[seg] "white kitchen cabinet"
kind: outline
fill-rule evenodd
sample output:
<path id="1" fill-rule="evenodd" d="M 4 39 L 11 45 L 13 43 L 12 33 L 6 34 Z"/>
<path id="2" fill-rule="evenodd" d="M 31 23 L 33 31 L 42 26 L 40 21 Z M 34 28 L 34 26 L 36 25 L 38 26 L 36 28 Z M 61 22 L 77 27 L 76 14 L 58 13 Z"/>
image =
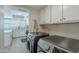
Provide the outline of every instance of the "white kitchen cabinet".
<path id="1" fill-rule="evenodd" d="M 48 24 L 50 23 L 50 11 L 51 7 L 50 9 L 51 6 L 47 6 L 45 9 L 45 23 Z"/>
<path id="2" fill-rule="evenodd" d="M 49 24 L 50 22 L 50 8 L 51 10 L 50 6 L 47 6 L 41 10 L 40 13 L 40 24 Z"/>
<path id="3" fill-rule="evenodd" d="M 55 23 L 59 23 L 63 21 L 61 21 L 62 19 L 62 5 L 52 5 L 51 8 L 51 24 Z"/>
<path id="4" fill-rule="evenodd" d="M 63 5 L 63 21 L 66 22 L 67 21 L 68 22 L 72 22 L 79 21 L 79 5 Z"/>
<path id="5" fill-rule="evenodd" d="M 40 24 L 53 24 L 66 23 L 73 23 L 71 22 L 75 23 L 73 22 L 79 22 L 79 6 L 77 5 L 50 5 L 52 6 L 48 6 L 42 9 L 40 13 Z"/>
<path id="6" fill-rule="evenodd" d="M 43 8 L 40 12 L 40 21 L 39 19 L 40 24 L 44 24 L 44 16 L 45 12 Z"/>
<path id="7" fill-rule="evenodd" d="M 0 5 L 0 16 L 3 15 L 4 12 L 3 7 L 4 6 Z"/>

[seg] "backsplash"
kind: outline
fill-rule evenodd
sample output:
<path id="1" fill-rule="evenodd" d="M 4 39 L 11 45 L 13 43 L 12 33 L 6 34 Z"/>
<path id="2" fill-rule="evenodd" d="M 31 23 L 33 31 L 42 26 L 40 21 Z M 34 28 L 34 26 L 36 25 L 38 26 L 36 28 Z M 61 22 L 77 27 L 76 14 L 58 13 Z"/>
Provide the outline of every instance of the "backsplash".
<path id="1" fill-rule="evenodd" d="M 50 33 L 50 35 L 57 35 L 64 36 L 72 38 L 79 39 L 79 23 L 73 23 L 71 24 L 61 24 L 51 25 L 53 24 L 48 25 L 44 25 L 42 28 L 43 31 Z M 44 28 L 43 29 L 43 27 L 44 27 Z"/>

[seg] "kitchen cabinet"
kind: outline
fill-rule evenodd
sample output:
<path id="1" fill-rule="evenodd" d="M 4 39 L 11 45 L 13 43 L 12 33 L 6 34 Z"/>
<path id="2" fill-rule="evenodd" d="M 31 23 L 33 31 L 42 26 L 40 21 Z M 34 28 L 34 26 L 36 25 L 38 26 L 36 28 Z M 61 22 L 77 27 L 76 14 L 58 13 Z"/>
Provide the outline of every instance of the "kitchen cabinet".
<path id="1" fill-rule="evenodd" d="M 47 6 L 45 9 L 45 23 L 48 24 L 50 23 L 50 6 Z"/>
<path id="2" fill-rule="evenodd" d="M 62 19 L 62 5 L 52 5 L 51 8 L 51 24 L 55 23 L 59 23 L 63 21 L 61 21 Z"/>
<path id="3" fill-rule="evenodd" d="M 40 13 L 40 24 L 49 24 L 50 22 L 50 8 L 51 10 L 50 6 L 47 6 L 41 10 Z"/>
<path id="4" fill-rule="evenodd" d="M 41 10 L 40 17 L 41 23 L 39 24 L 55 24 L 66 23 L 70 23 L 79 22 L 79 15 L 78 17 L 79 13 L 79 6 L 77 5 L 49 5 L 51 6 L 46 6 L 45 8 Z"/>
<path id="5" fill-rule="evenodd" d="M 62 22 L 62 5 L 49 5 L 51 6 L 46 6 L 45 8 L 41 10 L 40 15 L 40 24 L 47 24 L 60 23 Z"/>
<path id="6" fill-rule="evenodd" d="M 40 21 L 39 19 L 40 24 L 44 24 L 44 16 L 45 12 L 43 8 L 40 12 Z"/>
<path id="7" fill-rule="evenodd" d="M 4 6 L 0 5 L 0 16 L 3 15 L 4 12 L 3 7 Z"/>
<path id="8" fill-rule="evenodd" d="M 69 22 L 75 22 L 75 21 L 79 22 L 79 6 L 77 5 L 63 5 L 63 21 L 66 22 L 66 21 Z"/>

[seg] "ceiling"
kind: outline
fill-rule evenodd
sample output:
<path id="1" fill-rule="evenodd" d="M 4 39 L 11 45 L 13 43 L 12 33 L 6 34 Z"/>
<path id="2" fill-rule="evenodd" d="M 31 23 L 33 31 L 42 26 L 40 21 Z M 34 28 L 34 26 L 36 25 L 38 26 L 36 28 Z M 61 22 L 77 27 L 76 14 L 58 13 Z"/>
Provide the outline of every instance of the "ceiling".
<path id="1" fill-rule="evenodd" d="M 17 7 L 25 8 L 29 8 L 39 10 L 46 6 L 47 5 L 14 5 Z"/>

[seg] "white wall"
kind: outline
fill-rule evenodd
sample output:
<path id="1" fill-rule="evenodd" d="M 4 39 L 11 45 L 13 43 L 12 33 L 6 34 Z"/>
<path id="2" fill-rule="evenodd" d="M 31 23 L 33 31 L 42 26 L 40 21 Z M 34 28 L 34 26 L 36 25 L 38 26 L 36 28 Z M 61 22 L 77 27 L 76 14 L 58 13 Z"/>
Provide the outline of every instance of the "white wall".
<path id="1" fill-rule="evenodd" d="M 57 35 L 64 36 L 72 38 L 79 39 L 79 23 L 74 23 L 72 24 L 64 24 L 52 25 L 46 25 L 43 30 L 45 29 L 46 31 L 47 32 L 51 34 L 52 35 Z"/>

